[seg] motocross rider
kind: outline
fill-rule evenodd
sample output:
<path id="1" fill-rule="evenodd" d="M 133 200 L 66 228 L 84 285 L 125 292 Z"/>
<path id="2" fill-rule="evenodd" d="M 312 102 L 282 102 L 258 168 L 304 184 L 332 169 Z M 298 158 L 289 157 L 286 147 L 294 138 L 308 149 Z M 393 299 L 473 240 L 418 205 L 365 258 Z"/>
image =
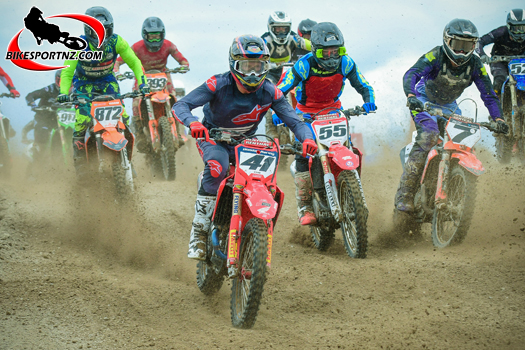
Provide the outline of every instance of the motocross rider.
<path id="1" fill-rule="evenodd" d="M 24 126 L 22 130 L 22 143 L 28 144 L 27 133 L 34 128 L 34 142 L 37 144 L 46 144 L 50 132 L 57 124 L 57 118 L 56 111 L 36 111 L 34 119 Z M 27 105 L 33 108 L 37 107 L 36 100 L 39 100 L 38 107 L 51 107 L 56 106 L 56 99 L 60 92 L 60 81 L 61 71 L 57 70 L 55 73 L 55 82 L 47 86 L 29 93 L 26 97 Z"/>
<path id="2" fill-rule="evenodd" d="M 230 48 L 229 57 L 230 71 L 212 76 L 203 84 L 175 103 L 173 110 L 175 117 L 182 123 L 190 128 L 192 137 L 198 139 L 197 145 L 205 164 L 204 173 L 195 204 L 195 215 L 192 226 L 188 255 L 191 259 L 205 259 L 205 244 L 212 214 L 215 206 L 218 187 L 228 173 L 230 161 L 235 159 L 234 147 L 226 143 L 209 140 L 208 129 L 213 128 L 227 129 L 251 135 L 255 133 L 266 111 L 271 107 L 282 118 L 302 142 L 304 154 L 316 154 L 317 146 L 308 127 L 297 116 L 281 92 L 270 81 L 265 79 L 269 68 L 269 51 L 262 39 L 252 35 L 244 35 L 235 38 Z M 202 124 L 191 114 L 191 110 L 203 105 L 204 117 Z"/>
<path id="3" fill-rule="evenodd" d="M 297 29 L 297 34 L 304 39 L 309 40 L 310 41 L 312 28 L 317 24 L 317 22 L 309 19 L 305 19 L 300 22 Z M 299 58 L 309 53 L 311 51 L 309 50 L 304 49 L 300 48 L 298 48 L 294 51 L 291 62 L 296 62 Z"/>
<path id="4" fill-rule="evenodd" d="M 296 94 L 297 103 L 296 112 L 306 118 L 310 118 L 309 114 L 314 114 L 325 108 L 331 108 L 335 110 L 341 109 L 341 103 L 339 98 L 343 90 L 345 82 L 348 78 L 351 85 L 362 97 L 365 103 L 363 107 L 367 113 L 376 110 L 374 90 L 361 73 L 354 61 L 346 53 L 343 35 L 335 24 L 328 22 L 322 22 L 313 27 L 311 35 L 311 52 L 299 59 L 284 78 L 278 88 L 286 95 L 297 85 Z M 302 225 L 310 225 L 316 222 L 312 206 L 312 183 L 310 177 L 308 159 L 296 155 L 296 172 L 295 176 L 296 192 L 299 220 Z"/>
<path id="5" fill-rule="evenodd" d="M 436 47 L 422 56 L 405 74 L 403 80 L 403 88 L 406 96 L 409 109 L 417 130 L 416 140 L 405 164 L 404 169 L 395 198 L 395 213 L 400 214 L 414 211 L 414 196 L 417 190 L 428 152 L 437 144 L 440 133 L 436 117 L 426 112 L 417 112 L 423 110 L 425 102 L 430 102 L 453 110 L 457 114 L 462 114 L 455 100 L 474 82 L 480 93 L 481 97 L 493 120 L 497 121 L 499 130 L 503 132 L 509 129 L 502 118 L 501 107 L 485 68 L 478 57 L 473 54 L 479 35 L 475 26 L 471 21 L 464 19 L 454 19 L 445 26 L 443 34 L 443 45 Z M 444 114 L 451 114 L 447 109 L 443 109 Z"/>
<path id="6" fill-rule="evenodd" d="M 481 61 L 485 64 L 490 64 L 491 72 L 493 76 L 493 87 L 499 99 L 501 100 L 501 93 L 503 85 L 508 75 L 508 62 L 498 62 L 490 63 L 490 59 L 483 49 L 486 45 L 494 44 L 491 51 L 491 56 L 498 55 L 506 56 L 521 55 L 525 55 L 525 10 L 521 9 L 513 9 L 508 14 L 506 22 L 506 26 L 501 26 L 482 36 L 479 41 L 476 47 L 476 52 L 480 57 Z"/>
<path id="7" fill-rule="evenodd" d="M 186 73 L 189 69 L 189 62 L 179 51 L 173 43 L 165 38 L 165 27 L 161 19 L 157 17 L 148 17 L 144 22 L 142 26 L 142 36 L 143 40 L 137 42 L 130 47 L 135 53 L 142 63 L 145 71 L 154 70 L 165 71 L 168 58 L 170 55 L 180 64 L 183 69 L 180 73 Z M 132 123 L 135 133 L 137 150 L 143 154 L 149 150 L 150 145 L 143 131 L 144 125 L 140 118 L 139 106 L 142 98 L 134 98 L 132 106 L 133 110 Z M 172 83 L 171 74 L 167 73 L 168 82 L 167 89 L 171 96 L 171 106 L 176 102 L 175 90 Z M 116 61 L 114 68 L 114 72 L 118 75 L 120 66 L 125 64 L 121 56 Z M 179 142 L 183 142 L 179 130 L 179 126 L 177 122 L 176 126 L 179 137 Z M 142 115 L 147 115 L 144 104 Z M 137 87 L 135 82 L 135 91 Z"/>
<path id="8" fill-rule="evenodd" d="M 271 80 L 274 84 L 278 83 L 282 75 L 283 69 L 279 64 L 290 62 L 296 50 L 301 49 L 309 51 L 311 48 L 309 40 L 306 40 L 291 30 L 291 19 L 287 13 L 280 11 L 274 11 L 269 17 L 267 25 L 269 32 L 264 33 L 261 38 L 265 41 L 270 53 L 271 70 L 268 73 L 267 79 Z M 274 138 L 278 138 L 279 134 L 276 126 L 277 120 L 274 122 L 272 118 L 272 112 L 269 110 L 266 115 L 266 134 Z"/>
<path id="9" fill-rule="evenodd" d="M 88 51 L 104 51 L 103 55 L 101 60 L 66 60 L 64 65 L 69 67 L 62 70 L 61 77 L 60 94 L 57 98 L 58 102 L 68 102 L 68 93 L 72 83 L 76 93 L 84 93 L 88 95 L 95 93 L 114 95 L 118 96 L 121 92 L 118 83 L 113 73 L 113 67 L 119 54 L 131 68 L 139 82 L 139 90 L 144 94 L 149 93 L 146 78 L 143 74 L 142 64 L 126 41 L 113 31 L 114 24 L 112 16 L 106 8 L 97 6 L 88 9 L 85 14 L 98 19 L 105 27 L 105 37 L 103 43 L 97 50 L 98 40 L 97 34 L 88 25 L 84 26 L 85 35 L 80 37 L 88 42 L 88 46 L 83 50 Z M 91 103 L 77 106 L 75 129 L 73 136 L 73 142 L 74 162 L 77 175 L 83 174 L 87 159 L 84 141 L 84 136 L 92 120 L 90 114 Z M 123 114 L 125 124 L 129 124 L 129 117 L 124 109 Z"/>
<path id="10" fill-rule="evenodd" d="M 16 90 L 12 81 L 12 80 L 8 74 L 0 67 L 0 79 L 9 91 L 11 95 L 11 97 L 16 98 L 20 97 L 20 93 Z M 10 122 L 8 118 L 4 116 L 3 118 L 5 130 L 9 130 L 7 136 L 10 138 L 14 137 L 16 134 L 15 130 L 12 127 Z"/>

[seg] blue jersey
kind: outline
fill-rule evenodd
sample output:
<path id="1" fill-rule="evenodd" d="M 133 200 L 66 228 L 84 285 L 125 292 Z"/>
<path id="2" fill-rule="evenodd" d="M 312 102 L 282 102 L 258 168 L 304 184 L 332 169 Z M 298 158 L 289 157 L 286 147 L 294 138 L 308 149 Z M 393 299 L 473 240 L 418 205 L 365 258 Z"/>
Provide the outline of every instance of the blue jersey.
<path id="1" fill-rule="evenodd" d="M 198 120 L 190 111 L 203 105 L 204 118 L 203 125 L 209 129 L 216 128 L 254 135 L 266 112 L 271 108 L 286 124 L 302 143 L 306 139 L 314 139 L 310 129 L 298 117 L 279 89 L 267 79 L 257 91 L 243 95 L 238 89 L 235 81 L 230 72 L 212 76 L 212 77 L 174 104 L 173 109 L 175 116 L 180 122 L 189 127 L 190 123 Z"/>
<path id="2" fill-rule="evenodd" d="M 375 103 L 375 97 L 374 90 L 361 73 L 353 60 L 347 55 L 343 56 L 339 66 L 334 72 L 328 72 L 320 68 L 312 54 L 311 52 L 298 60 L 279 85 L 279 89 L 285 94 L 289 93 L 296 86 L 297 108 L 303 112 L 310 113 L 315 113 L 322 109 L 330 107 L 340 109 L 341 105 L 339 98 L 344 88 L 345 82 L 348 79 L 352 87 L 362 96 L 365 103 Z"/>

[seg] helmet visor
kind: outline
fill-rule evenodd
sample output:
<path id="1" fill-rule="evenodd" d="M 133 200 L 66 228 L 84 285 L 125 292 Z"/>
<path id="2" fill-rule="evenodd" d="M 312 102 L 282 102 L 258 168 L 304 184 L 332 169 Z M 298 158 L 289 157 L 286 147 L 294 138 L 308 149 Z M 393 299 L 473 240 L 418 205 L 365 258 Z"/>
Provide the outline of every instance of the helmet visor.
<path id="1" fill-rule="evenodd" d="M 281 34 L 286 35 L 289 33 L 290 29 L 290 27 L 288 26 L 273 26 L 272 29 L 273 33 L 277 35 Z"/>
<path id="2" fill-rule="evenodd" d="M 346 55 L 346 48 L 344 47 L 331 47 L 327 48 L 321 48 L 316 50 L 316 57 L 322 59 L 338 58 L 341 56 Z"/>
<path id="3" fill-rule="evenodd" d="M 268 71 L 269 67 L 268 61 L 260 60 L 239 60 L 235 62 L 234 69 L 238 72 L 244 76 L 248 76 L 252 75 L 259 76 L 264 74 Z"/>
<path id="4" fill-rule="evenodd" d="M 514 34 L 525 34 L 525 25 L 510 25 L 510 32 Z"/>
<path id="5" fill-rule="evenodd" d="M 455 37 L 455 36 L 449 38 L 447 44 L 451 50 L 452 50 L 457 54 L 467 54 L 471 53 L 474 49 L 477 41 L 477 39 L 473 38 L 469 38 Z"/>
<path id="6" fill-rule="evenodd" d="M 149 33 L 146 35 L 147 41 L 152 42 L 160 42 L 162 39 L 162 33 L 158 32 L 154 33 Z"/>

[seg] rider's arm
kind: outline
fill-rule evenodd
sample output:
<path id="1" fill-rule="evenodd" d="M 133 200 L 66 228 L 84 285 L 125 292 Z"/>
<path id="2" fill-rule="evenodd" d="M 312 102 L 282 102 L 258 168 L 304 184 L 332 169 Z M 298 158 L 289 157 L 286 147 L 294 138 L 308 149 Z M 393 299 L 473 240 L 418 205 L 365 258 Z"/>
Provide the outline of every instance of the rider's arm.
<path id="1" fill-rule="evenodd" d="M 307 80 L 309 76 L 310 66 L 307 60 L 305 55 L 298 61 L 294 65 L 287 73 L 278 87 L 285 96 L 291 91 L 298 85 L 303 81 Z"/>
<path id="2" fill-rule="evenodd" d="M 495 93 L 490 79 L 487 73 L 485 68 L 478 57 L 474 56 L 471 58 L 475 60 L 473 75 L 473 79 L 475 84 L 480 92 L 480 96 L 489 112 L 491 117 L 495 120 L 499 118 L 503 119 L 501 106 L 500 102 Z"/>
<path id="3" fill-rule="evenodd" d="M 78 62 L 78 60 L 66 60 L 64 63 L 65 66 L 69 66 L 69 67 L 62 69 L 61 73 L 60 88 L 60 94 L 69 94 L 69 90 L 70 90 L 73 78 Z"/>
<path id="4" fill-rule="evenodd" d="M 176 119 L 187 127 L 193 122 L 198 121 L 196 117 L 191 114 L 191 110 L 204 105 L 212 100 L 215 94 L 217 85 L 217 78 L 213 76 L 204 83 L 176 102 L 173 106 L 172 110 Z"/>
<path id="5" fill-rule="evenodd" d="M 293 39 L 295 42 L 297 47 L 298 47 L 304 50 L 311 51 L 311 44 L 310 40 L 304 38 L 295 33 L 293 33 Z"/>
<path id="6" fill-rule="evenodd" d="M 134 74 L 137 81 L 141 84 L 146 84 L 147 82 L 146 78 L 143 73 L 143 67 L 141 62 L 136 55 L 127 42 L 123 38 L 119 36 L 117 41 L 116 48 L 116 52 L 122 57 L 123 61 L 130 67 Z"/>
<path id="7" fill-rule="evenodd" d="M 429 52 L 420 57 L 416 63 L 406 72 L 403 78 L 403 88 L 406 96 L 408 97 L 409 94 L 416 95 L 415 87 L 422 77 L 428 74 L 433 70 L 435 65 L 439 65 L 437 57 L 439 56 L 441 48 L 439 45 Z M 437 67 L 438 70 L 441 67 Z"/>
<path id="8" fill-rule="evenodd" d="M 14 90 L 16 90 L 12 81 L 9 75 L 0 67 L 0 79 L 9 91 Z"/>
<path id="9" fill-rule="evenodd" d="M 375 94 L 374 90 L 362 74 L 355 63 L 350 57 L 346 55 L 342 57 L 342 71 L 345 76 L 349 81 L 351 85 L 362 97 L 365 103 L 375 103 Z"/>
<path id="10" fill-rule="evenodd" d="M 122 58 L 122 57 L 119 56 L 115 62 L 113 70 L 113 72 L 118 73 L 121 65 L 125 65 L 126 64 Z"/>
<path id="11" fill-rule="evenodd" d="M 277 115 L 293 132 L 300 142 L 303 142 L 307 139 L 314 139 L 310 129 L 297 115 L 282 93 L 278 88 L 274 88 L 273 95 L 272 105 L 271 107 Z"/>
<path id="12" fill-rule="evenodd" d="M 494 43 L 495 43 L 503 37 L 507 30 L 507 26 L 504 26 L 497 28 L 486 34 L 481 37 L 476 46 L 475 52 L 481 57 L 481 56 L 486 55 L 483 48 L 488 45 Z"/>
<path id="13" fill-rule="evenodd" d="M 188 61 L 177 48 L 176 45 L 169 41 L 168 40 L 169 48 L 169 53 L 181 66 L 185 66 L 189 67 L 189 63 Z"/>
<path id="14" fill-rule="evenodd" d="M 49 87 L 45 87 L 31 92 L 25 98 L 28 105 L 30 105 L 39 99 L 44 98 L 47 93 Z"/>

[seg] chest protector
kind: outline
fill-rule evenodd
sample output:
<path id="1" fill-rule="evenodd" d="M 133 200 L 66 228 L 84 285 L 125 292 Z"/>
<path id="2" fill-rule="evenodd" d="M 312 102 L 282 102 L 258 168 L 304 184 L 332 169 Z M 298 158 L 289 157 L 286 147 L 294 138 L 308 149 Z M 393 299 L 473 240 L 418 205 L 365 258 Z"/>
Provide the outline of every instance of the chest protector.
<path id="1" fill-rule="evenodd" d="M 472 70 L 471 65 L 468 65 L 466 70 L 462 72 L 459 76 L 456 76 L 447 69 L 446 63 L 443 63 L 442 68 L 435 79 L 427 81 L 425 85 L 425 92 L 429 99 L 434 102 L 441 105 L 448 104 L 454 102 L 472 82 Z"/>
<path id="2" fill-rule="evenodd" d="M 95 79 L 102 78 L 108 75 L 113 74 L 113 67 L 118 55 L 116 51 L 116 46 L 118 39 L 118 34 L 113 34 L 106 44 L 102 47 L 103 53 L 101 60 L 79 60 L 77 67 L 82 75 L 90 79 Z M 85 51 L 91 51 L 89 44 Z"/>

